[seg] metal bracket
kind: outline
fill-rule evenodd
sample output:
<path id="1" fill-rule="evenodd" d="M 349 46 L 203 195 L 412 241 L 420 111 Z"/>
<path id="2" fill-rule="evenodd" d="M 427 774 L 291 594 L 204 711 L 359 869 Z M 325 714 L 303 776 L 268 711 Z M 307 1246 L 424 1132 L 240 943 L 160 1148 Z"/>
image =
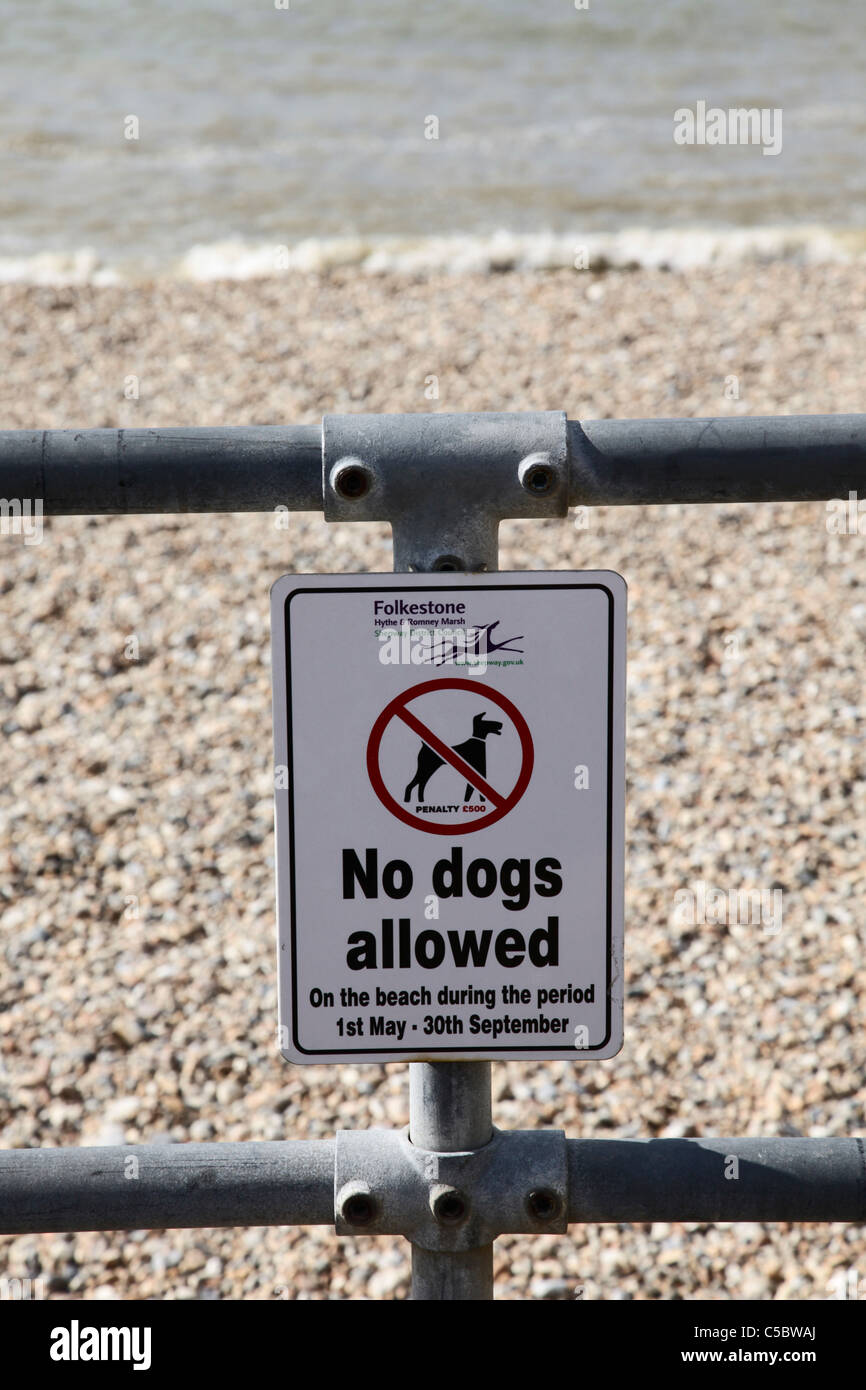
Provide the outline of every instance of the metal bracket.
<path id="1" fill-rule="evenodd" d="M 394 570 L 416 572 L 497 570 L 498 524 L 505 517 L 564 517 L 568 508 L 568 432 L 565 412 L 391 415 L 326 415 L 323 419 L 323 506 L 328 521 L 390 521 L 394 530 Z"/>
<path id="2" fill-rule="evenodd" d="M 566 1233 L 568 1212 L 568 1170 L 566 1141 L 564 1131 L 495 1131 L 485 1147 L 467 1152 L 439 1153 L 421 1149 L 411 1143 L 408 1128 L 401 1130 L 337 1131 L 335 1166 L 335 1226 L 339 1235 L 394 1234 L 406 1236 L 414 1244 L 430 1251 L 463 1251 L 486 1245 L 502 1234 Z"/>

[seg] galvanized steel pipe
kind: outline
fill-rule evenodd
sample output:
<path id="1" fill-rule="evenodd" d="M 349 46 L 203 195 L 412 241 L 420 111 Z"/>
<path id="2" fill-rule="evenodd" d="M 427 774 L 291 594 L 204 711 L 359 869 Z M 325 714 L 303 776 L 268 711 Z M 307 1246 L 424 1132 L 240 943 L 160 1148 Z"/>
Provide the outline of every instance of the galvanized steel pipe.
<path id="1" fill-rule="evenodd" d="M 0 1233 L 49 1232 L 311 1224 L 332 1225 L 334 1220 L 334 1174 L 335 1140 L 281 1142 L 197 1143 L 81 1148 L 23 1149 L 0 1152 Z"/>
<path id="2" fill-rule="evenodd" d="M 866 414 L 772 417 L 729 417 L 698 419 L 606 420 L 568 423 L 571 505 L 611 505 L 817 500 L 847 496 L 850 489 L 866 495 Z"/>
<path id="3" fill-rule="evenodd" d="M 6 499 L 42 499 L 44 515 L 80 515 L 193 512 L 271 511 L 281 504 L 291 510 L 322 510 L 321 431 L 318 426 L 284 427 L 176 428 L 28 431 L 0 431 L 0 496 Z"/>
<path id="4" fill-rule="evenodd" d="M 0 496 L 6 499 L 41 499 L 45 515 L 86 515 L 167 512 L 268 511 L 282 504 L 290 510 L 323 510 L 321 426 L 0 431 Z M 821 500 L 866 492 L 866 414 L 841 414 L 810 416 L 568 421 L 569 504 L 604 505 Z M 426 415 L 403 416 L 409 458 L 418 458 Z M 490 451 L 490 417 L 464 415 L 461 434 L 471 435 L 475 419 Z M 504 453 L 512 448 L 508 415 L 499 415 Z M 514 412 L 510 430 L 517 431 L 522 414 Z M 435 470 L 435 458 L 427 458 L 424 471 Z"/>
<path id="5" fill-rule="evenodd" d="M 422 1150 L 446 1153 L 482 1148 L 492 1136 L 491 1062 L 430 1062 L 410 1064 L 410 1140 Z M 412 1301 L 488 1301 L 493 1299 L 493 1246 L 489 1244 L 466 1252 L 439 1252 L 412 1245 Z M 471 1194 L 459 1194 L 471 1202 Z"/>
<path id="6" fill-rule="evenodd" d="M 866 1143 L 860 1138 L 713 1138 L 705 1139 L 603 1140 L 568 1140 L 569 1197 L 568 1218 L 570 1222 L 622 1222 L 687 1221 L 822 1222 L 831 1221 L 866 1222 Z"/>
<path id="7" fill-rule="evenodd" d="M 96 1148 L 23 1149 L 0 1152 L 0 1233 L 281 1225 L 333 1225 L 335 1198 L 335 1140 L 310 1141 L 143 1145 Z M 753 1138 L 628 1140 L 567 1139 L 569 1223 L 726 1222 L 866 1222 L 866 1143 L 863 1139 Z M 419 1297 L 446 1298 L 491 1297 L 490 1245 L 471 1251 L 441 1253 L 413 1248 Z M 448 1105 L 458 1087 L 467 1138 L 482 1138 L 489 1109 L 489 1078 L 468 1069 L 490 1069 L 485 1063 L 413 1064 L 442 1068 L 444 1089 L 433 1107 L 425 1106 L 423 1123 L 428 1131 L 440 1101 Z M 387 1182 L 417 1192 L 413 1173 L 387 1168 Z M 534 1180 L 515 1146 L 514 1191 Z M 444 1138 L 457 1138 L 450 1111 L 441 1112 Z M 469 1202 L 480 1200 L 472 1189 L 463 1194 Z"/>

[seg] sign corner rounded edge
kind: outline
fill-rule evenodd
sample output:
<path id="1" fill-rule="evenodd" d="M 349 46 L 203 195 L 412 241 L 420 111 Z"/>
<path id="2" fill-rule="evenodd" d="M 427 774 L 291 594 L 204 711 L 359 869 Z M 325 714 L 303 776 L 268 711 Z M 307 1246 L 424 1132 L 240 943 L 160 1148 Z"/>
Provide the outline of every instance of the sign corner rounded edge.
<path id="1" fill-rule="evenodd" d="M 628 583 L 624 576 L 615 570 L 602 570 L 597 572 L 599 577 L 607 582 L 615 598 L 619 598 L 624 601 L 627 601 L 628 593 Z"/>
<path id="2" fill-rule="evenodd" d="M 288 586 L 298 577 L 290 574 L 284 574 L 277 577 L 273 582 L 269 588 L 269 597 L 272 603 L 280 601 L 285 595 L 280 592 L 280 586 Z"/>

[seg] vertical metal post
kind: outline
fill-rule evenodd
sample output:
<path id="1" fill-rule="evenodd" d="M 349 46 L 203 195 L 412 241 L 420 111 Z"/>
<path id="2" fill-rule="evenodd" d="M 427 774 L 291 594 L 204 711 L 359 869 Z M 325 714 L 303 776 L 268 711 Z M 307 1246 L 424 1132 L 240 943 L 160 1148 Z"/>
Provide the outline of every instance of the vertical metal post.
<path id="1" fill-rule="evenodd" d="M 410 1140 L 422 1148 L 436 1152 L 458 1152 L 482 1147 L 492 1136 L 491 1062 L 431 1062 L 410 1064 Z M 483 1301 L 493 1299 L 493 1248 L 491 1244 L 472 1250 L 458 1253 L 436 1252 L 412 1246 L 412 1300 Z"/>
<path id="2" fill-rule="evenodd" d="M 492 1138 L 492 1087 L 490 1062 L 428 1062 L 410 1064 L 410 1141 L 429 1151 L 447 1153 L 481 1148 Z M 436 1252 L 412 1245 L 412 1301 L 488 1301 L 493 1299 L 493 1244 L 462 1252 Z M 498 570 L 498 524 L 491 526 L 492 538 L 484 547 L 483 563 L 486 571 Z M 450 568 L 464 557 L 448 555 L 435 568 Z M 449 537 L 443 551 L 451 551 L 453 538 Z M 471 527 L 472 517 L 466 517 L 467 526 Z M 395 571 L 398 558 L 395 545 Z"/>
<path id="3" fill-rule="evenodd" d="M 447 1253 L 431 1251 L 417 1246 L 412 1246 L 412 1301 L 491 1301 L 493 1297 L 493 1245 L 487 1245 L 470 1251 Z"/>
<path id="4" fill-rule="evenodd" d="M 426 1062 L 410 1064 L 410 1139 L 419 1147 L 436 1152 L 459 1152 L 483 1147 L 492 1137 L 491 1089 L 491 1062 Z"/>
<path id="5" fill-rule="evenodd" d="M 469 418 L 433 413 L 414 416 L 325 415 L 322 426 L 323 510 L 328 521 L 390 521 L 392 529 L 395 573 L 494 572 L 498 570 L 498 527 L 503 516 L 566 516 L 568 504 L 568 437 L 564 412 L 487 413 Z M 492 1137 L 490 1063 L 460 1061 L 410 1064 L 410 1138 L 431 1154 L 463 1152 L 483 1147 Z M 492 1299 L 492 1245 L 461 1253 L 433 1252 L 413 1246 L 413 1299 L 485 1300 Z"/>

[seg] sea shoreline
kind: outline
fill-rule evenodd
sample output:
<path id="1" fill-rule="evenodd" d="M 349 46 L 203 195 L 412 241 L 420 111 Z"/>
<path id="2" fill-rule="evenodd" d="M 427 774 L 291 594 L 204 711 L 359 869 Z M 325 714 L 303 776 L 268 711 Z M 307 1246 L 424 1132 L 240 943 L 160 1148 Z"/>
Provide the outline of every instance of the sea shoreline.
<path id="1" fill-rule="evenodd" d="M 297 273 L 327 274 L 338 269 L 373 275 L 497 274 L 532 271 L 541 273 L 565 269 L 604 271 L 655 269 L 679 271 L 786 263 L 805 264 L 866 264 L 866 227 L 815 224 L 738 226 L 624 227 L 611 231 L 515 232 L 504 229 L 481 233 L 307 237 L 291 243 L 236 237 L 192 245 L 172 256 L 118 251 L 110 258 L 91 247 L 34 251 L 30 254 L 0 252 L 0 284 L 134 286 L 156 281 L 203 283 L 225 280 L 279 279 Z"/>

